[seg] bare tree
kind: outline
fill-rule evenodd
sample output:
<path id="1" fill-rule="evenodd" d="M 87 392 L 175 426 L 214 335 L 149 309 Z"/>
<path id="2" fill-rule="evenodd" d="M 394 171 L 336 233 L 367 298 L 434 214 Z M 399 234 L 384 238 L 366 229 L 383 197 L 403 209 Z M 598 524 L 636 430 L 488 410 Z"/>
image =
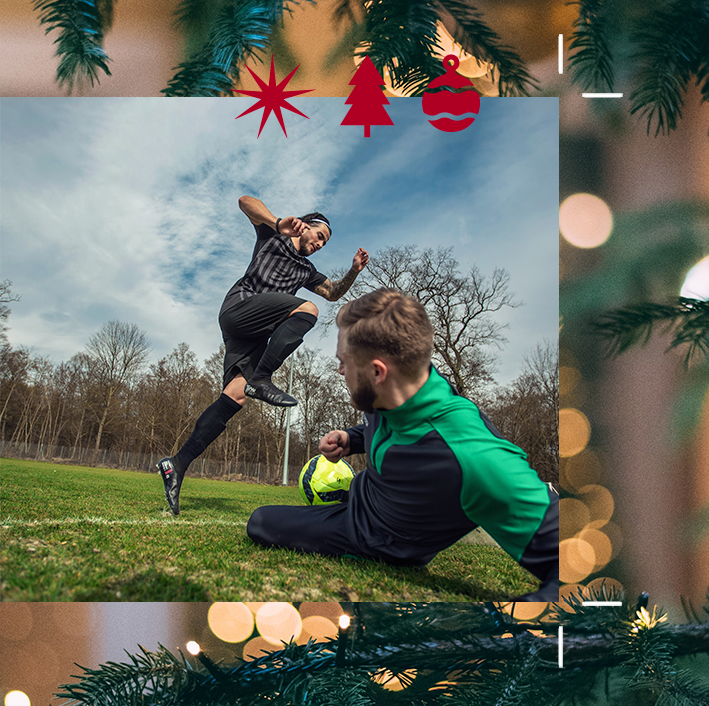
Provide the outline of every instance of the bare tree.
<path id="1" fill-rule="evenodd" d="M 543 481 L 557 483 L 559 464 L 558 458 L 559 442 L 558 420 L 559 398 L 558 377 L 559 359 L 558 344 L 545 341 L 525 356 L 525 365 L 520 376 L 508 386 L 497 390 L 492 400 L 485 407 L 485 411 L 505 438 L 519 446 L 527 453 L 529 462 Z"/>
<path id="2" fill-rule="evenodd" d="M 476 265 L 466 275 L 461 273 L 452 248 L 444 248 L 420 250 L 417 246 L 394 246 L 378 251 L 345 297 L 348 301 L 380 287 L 393 288 L 417 298 L 425 307 L 434 328 L 434 361 L 444 375 L 449 377 L 461 394 L 468 396 L 476 394 L 493 379 L 495 357 L 493 351 L 506 341 L 502 333 L 506 326 L 495 319 L 495 314 L 505 307 L 512 308 L 521 305 L 509 290 L 509 275 L 504 269 L 496 268 L 490 276 L 482 274 Z M 331 309 L 328 323 L 333 323 L 335 310 Z"/>
<path id="3" fill-rule="evenodd" d="M 98 426 L 95 445 L 97 451 L 100 447 L 101 439 L 113 408 L 117 394 L 123 387 L 128 385 L 146 363 L 150 348 L 150 344 L 145 333 L 134 324 L 126 324 L 115 320 L 104 325 L 89 341 L 86 346 L 98 387 L 100 405 L 97 411 Z"/>
<path id="4" fill-rule="evenodd" d="M 4 338 L 7 327 L 6 322 L 11 311 L 7 304 L 11 302 L 20 300 L 20 296 L 11 293 L 12 282 L 7 279 L 0 282 L 0 337 Z"/>

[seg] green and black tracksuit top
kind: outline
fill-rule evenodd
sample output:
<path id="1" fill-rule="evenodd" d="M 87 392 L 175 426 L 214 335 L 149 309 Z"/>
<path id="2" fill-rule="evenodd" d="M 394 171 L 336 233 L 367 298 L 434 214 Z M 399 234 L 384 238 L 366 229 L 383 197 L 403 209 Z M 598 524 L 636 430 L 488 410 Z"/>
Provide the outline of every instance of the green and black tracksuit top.
<path id="1" fill-rule="evenodd" d="M 473 402 L 457 394 L 446 380 L 432 366 L 429 378 L 419 391 L 402 405 L 392 410 L 379 410 L 365 416 L 365 424 L 348 429 L 351 454 L 366 453 L 367 468 L 353 479 L 348 498 L 347 532 L 365 552 L 395 563 L 421 565 L 480 525 L 518 562 L 537 576 L 554 591 L 558 590 L 558 497 L 551 487 L 543 482 L 527 462 L 525 451 L 504 439 Z"/>

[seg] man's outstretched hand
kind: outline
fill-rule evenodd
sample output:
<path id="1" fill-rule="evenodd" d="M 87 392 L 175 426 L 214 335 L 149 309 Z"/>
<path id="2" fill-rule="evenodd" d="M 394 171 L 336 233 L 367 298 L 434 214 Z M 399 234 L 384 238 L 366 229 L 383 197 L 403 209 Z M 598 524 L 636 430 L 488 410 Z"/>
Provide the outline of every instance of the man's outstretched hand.
<path id="1" fill-rule="evenodd" d="M 353 267 L 358 273 L 362 271 L 369 261 L 369 253 L 362 248 L 359 248 L 353 260 Z"/>
<path id="2" fill-rule="evenodd" d="M 336 430 L 328 433 L 320 440 L 319 449 L 323 456 L 329 461 L 334 463 L 338 461 L 348 454 L 350 449 L 350 444 L 349 435 L 345 432 L 340 430 Z"/>

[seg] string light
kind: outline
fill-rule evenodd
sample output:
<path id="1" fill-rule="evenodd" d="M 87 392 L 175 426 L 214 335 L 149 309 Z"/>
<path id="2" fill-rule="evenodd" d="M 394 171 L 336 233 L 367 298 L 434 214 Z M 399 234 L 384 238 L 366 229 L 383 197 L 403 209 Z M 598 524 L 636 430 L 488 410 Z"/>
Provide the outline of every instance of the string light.
<path id="1" fill-rule="evenodd" d="M 680 294 L 683 297 L 704 300 L 709 299 L 709 255 L 701 260 L 689 270 L 683 284 Z"/>
<path id="2" fill-rule="evenodd" d="M 351 620 L 349 615 L 345 614 L 342 614 L 339 619 L 339 627 L 337 648 L 336 657 L 336 667 L 344 667 L 345 663 L 345 656 L 348 639 L 348 633 Z"/>
<path id="3" fill-rule="evenodd" d="M 203 664 L 208 671 L 215 679 L 220 680 L 224 676 L 217 666 L 201 649 L 200 645 L 195 641 L 190 641 L 185 645 L 189 653 L 197 657 L 199 661 Z"/>
<path id="4" fill-rule="evenodd" d="M 23 692 L 18 690 L 13 690 L 6 694 L 4 702 L 5 706 L 30 706 L 30 700 L 28 696 Z"/>

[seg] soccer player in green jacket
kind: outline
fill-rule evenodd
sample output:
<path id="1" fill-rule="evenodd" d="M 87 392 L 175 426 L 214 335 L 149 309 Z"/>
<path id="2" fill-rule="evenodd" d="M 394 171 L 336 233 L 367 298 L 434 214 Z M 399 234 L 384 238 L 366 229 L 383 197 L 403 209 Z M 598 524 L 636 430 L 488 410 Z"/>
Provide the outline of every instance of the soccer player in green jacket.
<path id="1" fill-rule="evenodd" d="M 345 305 L 338 314 L 338 359 L 355 407 L 365 412 L 364 424 L 345 430 L 331 431 L 320 440 L 320 452 L 332 462 L 351 454 L 366 453 L 367 467 L 352 480 L 347 503 L 307 507 L 273 506 L 256 509 L 249 521 L 247 533 L 257 543 L 331 555 L 352 554 L 400 565 L 421 565 L 480 525 L 519 563 L 542 581 L 540 589 L 523 600 L 558 601 L 558 496 L 552 487 L 540 480 L 520 448 L 504 439 L 474 403 L 458 394 L 431 364 L 433 329 L 423 306 L 415 299 L 392 289 L 379 289 Z"/>

